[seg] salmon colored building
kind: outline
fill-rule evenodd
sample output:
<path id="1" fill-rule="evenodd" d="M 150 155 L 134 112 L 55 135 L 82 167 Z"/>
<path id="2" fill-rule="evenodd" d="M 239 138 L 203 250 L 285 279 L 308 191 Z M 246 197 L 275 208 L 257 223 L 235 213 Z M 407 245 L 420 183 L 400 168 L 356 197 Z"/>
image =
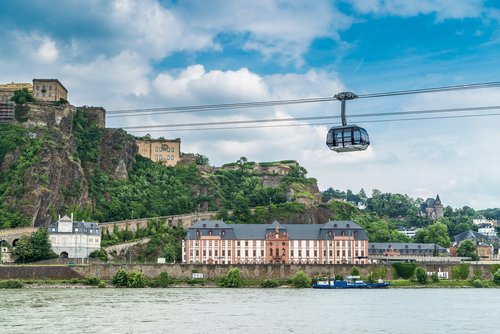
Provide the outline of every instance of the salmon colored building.
<path id="1" fill-rule="evenodd" d="M 222 221 L 198 221 L 189 228 L 186 237 L 182 244 L 182 262 L 188 264 L 273 264 L 368 264 L 368 238 L 365 230 L 352 221 L 330 221 L 325 224 L 281 224 L 276 221 L 271 224 L 227 224 Z"/>

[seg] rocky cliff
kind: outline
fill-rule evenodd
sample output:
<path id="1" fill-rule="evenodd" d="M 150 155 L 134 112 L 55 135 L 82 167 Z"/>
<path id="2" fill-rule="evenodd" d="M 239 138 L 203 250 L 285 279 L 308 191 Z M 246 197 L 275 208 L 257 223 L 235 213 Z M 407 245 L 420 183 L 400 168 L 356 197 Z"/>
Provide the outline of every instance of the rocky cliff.
<path id="1" fill-rule="evenodd" d="M 1 183 L 5 192 L 0 194 L 1 206 L 12 212 L 17 212 L 28 219 L 32 226 L 47 226 L 55 215 L 71 208 L 93 207 L 92 200 L 89 196 L 89 178 L 97 169 L 120 179 L 128 178 L 128 172 L 132 167 L 137 151 L 134 139 L 122 130 L 101 128 L 99 119 L 90 108 L 79 109 L 67 104 L 60 106 L 36 103 L 26 105 L 24 110 L 27 120 L 19 124 L 23 129 L 17 132 L 17 147 L 6 154 L 0 164 Z M 85 147 L 85 141 L 89 141 L 94 147 Z"/>

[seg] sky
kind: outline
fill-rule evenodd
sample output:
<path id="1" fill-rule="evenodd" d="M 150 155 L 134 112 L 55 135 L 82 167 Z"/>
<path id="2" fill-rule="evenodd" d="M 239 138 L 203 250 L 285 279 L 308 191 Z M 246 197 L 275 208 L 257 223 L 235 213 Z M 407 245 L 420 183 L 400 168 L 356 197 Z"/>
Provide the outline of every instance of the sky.
<path id="1" fill-rule="evenodd" d="M 500 81 L 500 2 L 492 0 L 422 0 L 418 1 L 390 0 L 300 1 L 263 0 L 241 1 L 112 0 L 108 1 L 3 0 L 0 15 L 0 83 L 29 82 L 34 78 L 58 78 L 69 91 L 69 101 L 74 105 L 101 106 L 110 111 L 226 103 L 328 97 L 343 91 L 365 94 Z M 205 154 L 216 167 L 245 157 L 250 161 L 297 160 L 318 182 L 320 190 L 330 188 L 358 191 L 363 188 L 369 196 L 374 189 L 425 199 L 439 194 L 443 204 L 457 208 L 465 206 L 481 209 L 500 206 L 500 116 L 397 121 L 394 117 L 355 117 L 359 115 L 463 107 L 500 106 L 500 88 L 480 89 L 351 100 L 347 102 L 347 121 L 364 127 L 370 135 L 371 145 L 366 151 L 340 154 L 329 150 L 325 143 L 327 129 L 340 123 L 338 119 L 324 120 L 318 125 L 237 129 L 173 131 L 169 129 L 151 128 L 132 133 L 140 136 L 149 133 L 154 137 L 181 138 L 181 151 Z M 322 116 L 339 116 L 341 104 L 337 101 L 298 105 L 174 114 L 140 115 L 133 117 L 107 117 L 107 127 L 116 127 Z M 485 114 L 483 110 L 467 114 Z"/>

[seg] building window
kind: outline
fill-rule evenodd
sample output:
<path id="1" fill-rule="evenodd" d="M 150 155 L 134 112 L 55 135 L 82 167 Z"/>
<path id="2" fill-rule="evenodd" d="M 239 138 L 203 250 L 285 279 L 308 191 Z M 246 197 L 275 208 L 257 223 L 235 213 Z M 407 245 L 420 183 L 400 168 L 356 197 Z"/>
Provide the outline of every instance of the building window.
<path id="1" fill-rule="evenodd" d="M 171 148 L 171 152 L 174 152 L 175 150 L 175 148 Z"/>
<path id="2" fill-rule="evenodd" d="M 167 155 L 167 160 L 170 160 L 170 155 Z"/>
<path id="3" fill-rule="evenodd" d="M 228 250 L 228 256 L 231 256 L 231 250 Z"/>
<path id="4" fill-rule="evenodd" d="M 158 147 L 155 147 L 155 152 L 158 152 Z"/>
<path id="5" fill-rule="evenodd" d="M 170 152 L 170 147 L 167 147 L 167 152 Z"/>

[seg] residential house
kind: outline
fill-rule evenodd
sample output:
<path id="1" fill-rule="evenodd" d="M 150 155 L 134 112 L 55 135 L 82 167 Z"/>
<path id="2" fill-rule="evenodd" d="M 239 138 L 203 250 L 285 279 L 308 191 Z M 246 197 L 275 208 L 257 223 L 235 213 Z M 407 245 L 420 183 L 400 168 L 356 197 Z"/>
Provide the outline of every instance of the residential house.
<path id="1" fill-rule="evenodd" d="M 49 225 L 48 230 L 49 239 L 52 246 L 52 250 L 62 258 L 75 258 L 73 259 L 87 258 L 92 252 L 101 248 L 101 228 L 96 222 L 85 222 L 73 221 L 73 216 L 69 217 L 65 215 L 56 222 Z"/>

